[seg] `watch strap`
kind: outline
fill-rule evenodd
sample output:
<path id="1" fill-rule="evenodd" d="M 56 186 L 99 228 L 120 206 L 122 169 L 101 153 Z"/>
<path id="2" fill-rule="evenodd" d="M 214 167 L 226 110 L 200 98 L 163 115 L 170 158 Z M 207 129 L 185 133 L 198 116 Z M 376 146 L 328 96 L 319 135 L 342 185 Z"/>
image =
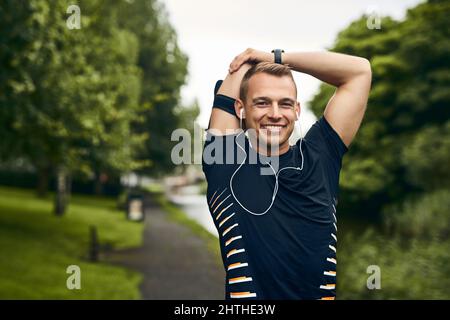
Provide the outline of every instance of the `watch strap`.
<path id="1" fill-rule="evenodd" d="M 281 64 L 282 64 L 282 53 L 284 53 L 284 50 L 280 49 L 275 49 L 271 51 L 273 52 L 271 53 L 274 53 L 274 63 Z"/>

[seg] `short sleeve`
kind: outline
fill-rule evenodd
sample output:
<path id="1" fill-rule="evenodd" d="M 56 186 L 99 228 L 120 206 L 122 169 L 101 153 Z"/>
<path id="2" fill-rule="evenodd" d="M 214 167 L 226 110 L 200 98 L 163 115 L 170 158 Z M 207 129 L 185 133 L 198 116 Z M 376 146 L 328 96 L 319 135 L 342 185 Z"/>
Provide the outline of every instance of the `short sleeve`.
<path id="1" fill-rule="evenodd" d="M 332 127 L 323 115 L 311 128 L 305 136 L 305 140 L 310 142 L 314 144 L 318 144 L 323 151 L 327 152 L 330 157 L 335 160 L 340 162 L 348 149 L 340 137 L 337 133 Z"/>
<path id="2" fill-rule="evenodd" d="M 309 130 L 304 139 L 307 144 L 318 153 L 318 156 L 323 163 L 331 187 L 336 195 L 338 191 L 339 179 L 340 172 L 342 165 L 342 159 L 348 149 L 340 137 L 327 121 L 323 115 Z"/>
<path id="3" fill-rule="evenodd" d="M 239 137 L 245 137 L 245 135 L 234 134 L 224 135 L 215 135 L 207 131 L 206 136 L 206 140 L 203 148 L 202 161 L 202 168 L 207 179 L 213 175 L 225 175 L 236 166 L 237 163 L 241 163 L 243 160 L 243 155 L 238 149 L 236 142 L 240 145 L 245 145 L 245 141 Z"/>

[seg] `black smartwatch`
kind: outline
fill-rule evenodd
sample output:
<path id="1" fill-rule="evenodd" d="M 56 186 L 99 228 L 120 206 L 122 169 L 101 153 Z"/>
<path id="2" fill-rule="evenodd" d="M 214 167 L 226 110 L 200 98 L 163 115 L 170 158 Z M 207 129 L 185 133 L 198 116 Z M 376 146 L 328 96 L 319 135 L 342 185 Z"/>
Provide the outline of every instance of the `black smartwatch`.
<path id="1" fill-rule="evenodd" d="M 282 64 L 282 53 L 284 53 L 284 50 L 280 49 L 275 49 L 271 51 L 273 52 L 271 53 L 274 53 L 274 63 L 281 64 Z"/>

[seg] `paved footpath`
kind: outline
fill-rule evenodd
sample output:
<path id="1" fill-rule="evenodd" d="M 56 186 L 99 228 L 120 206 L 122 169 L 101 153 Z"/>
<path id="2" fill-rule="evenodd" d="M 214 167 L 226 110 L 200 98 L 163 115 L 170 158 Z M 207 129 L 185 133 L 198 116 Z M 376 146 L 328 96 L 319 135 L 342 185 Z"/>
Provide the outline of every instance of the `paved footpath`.
<path id="1" fill-rule="evenodd" d="M 185 226 L 167 219 L 167 214 L 158 207 L 147 202 L 148 208 L 146 212 L 145 227 L 143 237 L 143 246 L 139 248 L 122 250 L 107 254 L 106 261 L 140 271 L 145 276 L 140 287 L 142 299 L 189 299 L 193 300 L 202 299 L 215 299 L 224 300 L 224 289 L 225 273 L 221 263 L 207 248 L 205 241 Z"/>

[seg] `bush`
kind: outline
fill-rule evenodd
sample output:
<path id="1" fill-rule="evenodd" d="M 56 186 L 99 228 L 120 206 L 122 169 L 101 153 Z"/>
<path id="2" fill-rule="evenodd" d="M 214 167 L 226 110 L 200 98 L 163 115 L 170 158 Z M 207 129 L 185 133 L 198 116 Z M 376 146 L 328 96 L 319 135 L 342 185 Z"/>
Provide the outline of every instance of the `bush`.
<path id="1" fill-rule="evenodd" d="M 444 242 L 436 240 L 428 241 L 413 239 L 405 245 L 399 237 L 390 238 L 369 230 L 361 236 L 351 235 L 345 238 L 338 254 L 338 269 L 337 298 L 342 299 L 450 299 L 450 293 L 448 289 L 450 282 L 448 275 L 450 271 L 450 257 L 448 249 L 450 245 L 449 241 Z M 367 285 L 367 279 L 371 274 L 366 272 L 369 265 L 378 265 L 381 272 L 381 289 L 368 290 Z"/>
<path id="2" fill-rule="evenodd" d="M 384 211 L 384 217 L 386 231 L 390 234 L 396 234 L 406 239 L 417 238 L 428 240 L 436 238 L 438 240 L 448 240 L 450 231 L 450 221 L 449 217 L 450 211 L 450 190 L 439 190 L 425 195 L 405 201 L 401 206 L 392 206 Z"/>

